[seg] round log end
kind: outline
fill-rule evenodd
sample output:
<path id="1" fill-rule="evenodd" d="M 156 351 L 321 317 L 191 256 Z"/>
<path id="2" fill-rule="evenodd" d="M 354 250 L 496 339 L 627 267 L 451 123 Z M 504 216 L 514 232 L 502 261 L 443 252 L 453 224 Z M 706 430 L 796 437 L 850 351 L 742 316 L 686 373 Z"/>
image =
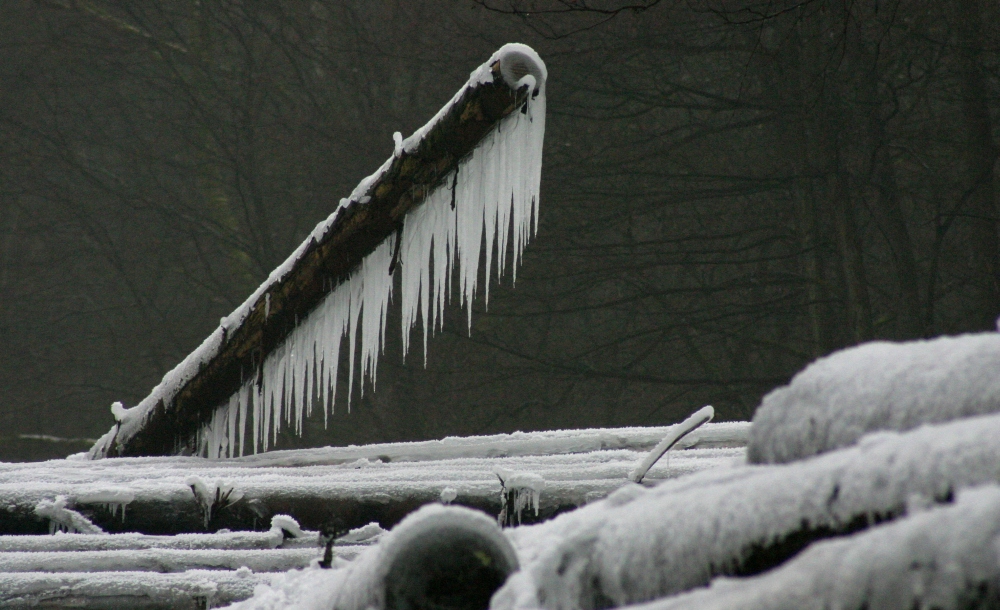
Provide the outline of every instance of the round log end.
<path id="1" fill-rule="evenodd" d="M 435 507 L 408 523 L 401 523 L 392 553 L 387 554 L 388 565 L 385 580 L 385 610 L 486 610 L 493 594 L 518 567 L 516 553 L 494 521 L 482 513 L 461 507 Z"/>

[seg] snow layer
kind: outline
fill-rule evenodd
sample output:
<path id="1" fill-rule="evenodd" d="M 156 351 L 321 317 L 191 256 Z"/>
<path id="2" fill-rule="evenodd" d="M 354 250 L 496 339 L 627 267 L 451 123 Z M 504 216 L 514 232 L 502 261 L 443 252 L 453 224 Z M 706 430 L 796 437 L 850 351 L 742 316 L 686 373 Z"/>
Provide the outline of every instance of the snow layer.
<path id="1" fill-rule="evenodd" d="M 536 456 L 581 453 L 610 449 L 647 450 L 653 447 L 662 439 L 680 429 L 678 424 L 669 426 L 581 429 L 529 432 L 463 437 L 449 437 L 439 440 L 309 449 L 281 450 L 240 458 L 231 462 L 253 466 L 297 466 L 350 463 L 362 459 L 372 461 L 403 462 L 466 458 Z M 742 447 L 746 445 L 750 427 L 749 422 L 725 422 L 708 424 L 682 438 L 677 444 L 678 448 Z"/>
<path id="2" fill-rule="evenodd" d="M 67 507 L 68 501 L 65 495 L 57 495 L 54 500 L 40 500 L 34 508 L 35 514 L 42 518 L 49 520 L 49 527 L 50 533 L 60 532 L 77 534 L 98 535 L 105 534 L 104 530 L 94 524 L 80 513 Z"/>
<path id="3" fill-rule="evenodd" d="M 456 503 L 485 500 L 492 501 L 499 495 L 500 483 L 495 474 L 496 467 L 537 474 L 547 482 L 539 503 L 540 510 L 581 504 L 603 497 L 627 482 L 627 475 L 645 454 L 623 448 L 575 454 L 481 458 L 458 458 L 435 461 L 390 462 L 362 459 L 340 464 L 303 465 L 293 468 L 277 465 L 255 465 L 252 460 L 213 461 L 194 457 L 120 458 L 110 461 L 53 461 L 37 463 L 0 464 L 0 511 L 32 510 L 37 503 L 63 495 L 71 498 L 88 492 L 94 485 L 115 486 L 134 495 L 130 515 L 145 503 L 159 502 L 190 506 L 196 499 L 186 481 L 193 475 L 205 480 L 225 479 L 243 497 L 241 503 L 278 498 L 308 497 L 317 500 L 415 501 L 436 502 L 445 487 L 456 489 Z M 694 449 L 674 453 L 668 462 L 653 467 L 646 479 L 654 481 L 742 462 L 743 448 Z"/>
<path id="4" fill-rule="evenodd" d="M 757 577 L 741 579 L 722 578 L 714 580 L 709 588 L 635 607 L 634 610 L 808 610 L 877 608 L 883 610 L 983 608 L 1000 607 L 1000 487 L 989 486 L 962 492 L 954 505 L 936 508 L 845 538 L 817 543 L 781 567 Z"/>
<path id="5" fill-rule="evenodd" d="M 708 584 L 714 576 L 732 574 L 754 551 L 764 549 L 799 531 L 822 528 L 836 530 L 871 519 L 901 515 L 908 509 L 945 500 L 960 489 L 1000 481 L 1000 415 L 991 415 L 920 428 L 906 433 L 884 432 L 866 437 L 856 446 L 787 465 L 763 466 L 734 466 L 667 481 L 650 490 L 637 485 L 623 487 L 605 499 L 538 525 L 517 528 L 511 532 L 523 566 L 493 598 L 493 610 L 508 610 L 540 607 L 567 610 L 623 605 L 650 600 Z"/>
<path id="6" fill-rule="evenodd" d="M 251 596 L 256 586 L 267 583 L 278 575 L 252 573 L 248 570 L 235 571 L 191 571 L 175 574 L 162 574 L 146 572 L 74 573 L 43 573 L 35 572 L 0 574 L 0 608 L 67 607 L 129 608 L 137 610 L 143 608 L 159 608 L 175 610 L 192 610 L 221 605 Z"/>
<path id="7" fill-rule="evenodd" d="M 95 510 L 110 498 L 131 499 L 129 514 L 144 502 L 193 503 L 195 498 L 188 480 L 217 481 L 221 479 L 243 496 L 242 503 L 269 497 L 312 497 L 320 499 L 376 498 L 385 501 L 405 499 L 430 502 L 439 500 L 441 491 L 448 486 L 455 490 L 457 503 L 496 498 L 501 486 L 494 472 L 497 467 L 538 474 L 548 482 L 539 509 L 586 503 L 605 496 L 625 483 L 628 474 L 656 444 L 676 426 L 642 428 L 592 429 L 519 433 L 418 442 L 271 452 L 237 459 L 211 460 L 193 457 L 119 458 L 112 461 L 72 459 L 30 463 L 0 463 L 0 511 L 32 511 L 39 502 L 63 495 L 79 510 Z M 691 448 L 671 453 L 671 458 L 654 466 L 646 479 L 655 481 L 741 462 L 748 426 L 746 422 L 709 423 L 683 439 L 678 446 Z M 81 499 L 96 500 L 87 506 Z M 122 527 L 130 527 L 128 517 Z"/>
<path id="8" fill-rule="evenodd" d="M 65 534 L 50 536 L 26 535 L 0 535 L 0 553 L 18 552 L 97 551 L 160 549 L 195 550 L 241 550 L 285 548 L 303 544 L 293 539 L 285 539 L 280 531 L 256 532 L 237 532 L 206 534 L 181 534 L 170 536 L 157 536 L 134 533 L 114 534 L 101 536 Z M 304 543 L 310 548 L 316 546 L 317 533 L 313 532 Z"/>
<path id="9" fill-rule="evenodd" d="M 27 572 L 133 572 L 138 571 L 170 573 L 192 570 L 235 570 L 244 566 L 255 572 L 280 572 L 306 567 L 314 560 L 322 556 L 323 549 L 316 546 L 314 538 L 311 548 L 252 550 L 213 549 L 195 550 L 164 549 L 79 551 L 67 552 L 0 552 L 0 573 Z M 347 559 L 356 556 L 360 549 L 354 546 L 343 553 L 343 548 L 337 547 L 337 555 Z"/>
<path id="10" fill-rule="evenodd" d="M 396 138 L 393 156 L 361 183 L 331 216 L 320 223 L 288 259 L 190 355 L 166 376 L 136 408 L 126 409 L 118 402 L 111 408 L 117 423 L 89 452 L 91 458 L 104 457 L 116 436 L 125 439 L 141 430 L 146 416 L 160 401 L 169 407 L 176 393 L 221 349 L 228 331 L 239 326 L 272 285 L 288 274 L 312 243 L 320 240 L 349 203 L 365 204 L 371 197 L 369 189 L 399 155 L 414 153 L 427 134 L 469 89 L 492 81 L 492 64 L 499 62 L 504 82 L 513 87 L 527 86 L 532 92 L 524 112 L 516 111 L 502 121 L 419 206 L 405 217 L 401 251 L 403 344 L 408 347 L 410 330 L 421 316 L 425 360 L 427 336 L 440 326 L 453 274 L 458 272 L 462 302 L 466 306 L 471 326 L 471 302 L 475 296 L 482 241 L 485 236 L 486 285 L 487 299 L 494 247 L 497 254 L 497 274 L 503 273 L 509 261 L 515 270 L 526 242 L 537 227 L 538 200 L 545 121 L 545 65 L 534 51 L 525 45 L 507 44 L 471 74 L 468 82 L 426 125 L 406 139 Z M 394 240 L 389 238 L 364 260 L 348 280 L 335 287 L 326 298 L 264 362 L 260 386 L 252 375 L 199 433 L 198 447 L 204 457 L 232 457 L 267 449 L 284 423 L 301 432 L 302 421 L 318 402 L 325 414 L 335 404 L 341 338 L 347 334 L 349 350 L 349 387 L 353 387 L 355 347 L 360 343 L 362 390 L 364 378 L 376 381 L 377 359 L 384 343 L 386 312 L 394 283 L 388 273 Z M 509 244 L 513 256 L 507 261 Z"/>
<path id="11" fill-rule="evenodd" d="M 877 430 L 907 430 L 925 423 L 942 422 L 964 417 L 1000 411 L 1000 333 L 983 333 L 902 343 L 874 342 L 843 350 L 818 360 L 796 375 L 788 386 L 774 390 L 764 398 L 754 417 L 748 450 L 749 461 L 757 463 L 783 463 L 853 444 L 865 433 Z"/>

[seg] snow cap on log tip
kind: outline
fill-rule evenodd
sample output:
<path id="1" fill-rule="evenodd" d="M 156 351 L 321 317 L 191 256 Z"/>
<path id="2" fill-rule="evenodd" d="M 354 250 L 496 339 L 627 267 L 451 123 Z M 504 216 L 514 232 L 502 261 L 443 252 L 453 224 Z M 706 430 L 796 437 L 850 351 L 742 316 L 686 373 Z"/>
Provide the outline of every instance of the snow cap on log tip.
<path id="1" fill-rule="evenodd" d="M 500 48 L 495 56 L 500 66 L 500 71 L 505 83 L 513 89 L 517 89 L 519 85 L 523 85 L 522 78 L 528 75 L 534 76 L 535 84 L 532 93 L 536 95 L 544 90 L 547 74 L 546 66 L 537 53 L 529 46 L 518 43 L 509 43 Z"/>

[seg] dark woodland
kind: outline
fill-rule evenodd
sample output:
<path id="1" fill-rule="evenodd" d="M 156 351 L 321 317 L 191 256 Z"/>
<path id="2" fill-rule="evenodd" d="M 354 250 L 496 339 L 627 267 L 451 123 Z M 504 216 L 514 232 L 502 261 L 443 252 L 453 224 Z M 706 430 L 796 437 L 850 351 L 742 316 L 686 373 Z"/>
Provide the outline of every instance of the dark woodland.
<path id="1" fill-rule="evenodd" d="M 674 423 L 705 404 L 714 404 L 718 419 L 750 419 L 762 396 L 816 358 L 865 340 L 902 340 L 995 329 L 1000 311 L 1000 166 L 1000 4 L 987 0 L 645 0 L 636 2 L 584 0 L 313 0 L 305 3 L 226 0 L 6 0 L 0 11 L 0 460 L 39 459 L 81 451 L 112 425 L 111 401 L 134 405 L 241 303 L 355 185 L 393 153 L 392 132 L 412 133 L 450 99 L 474 69 L 506 41 L 532 45 L 548 64 L 548 114 L 539 227 L 513 283 L 510 271 L 475 303 L 471 336 L 457 304 L 447 311 L 445 331 L 431 340 L 426 368 L 419 353 L 401 357 L 398 308 L 390 318 L 376 392 L 356 392 L 350 411 L 340 405 L 324 430 L 322 414 L 308 422 L 303 438 L 285 435 L 278 448 L 407 440 L 537 429 Z"/>

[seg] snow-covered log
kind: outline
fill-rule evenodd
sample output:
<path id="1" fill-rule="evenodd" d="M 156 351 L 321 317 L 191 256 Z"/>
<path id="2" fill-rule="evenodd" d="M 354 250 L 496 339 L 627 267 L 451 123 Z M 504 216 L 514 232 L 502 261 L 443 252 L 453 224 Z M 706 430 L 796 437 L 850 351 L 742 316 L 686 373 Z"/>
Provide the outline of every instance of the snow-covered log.
<path id="1" fill-rule="evenodd" d="M 111 460 L 59 460 L 37 463 L 0 464 L 0 534 L 48 533 L 50 523 L 35 512 L 36 505 L 65 495 L 67 508 L 76 511 L 107 532 L 141 532 L 149 534 L 265 529 L 275 514 L 293 515 L 303 527 L 318 530 L 335 514 L 348 527 L 361 527 L 375 520 L 387 528 L 421 505 L 440 501 L 442 491 L 450 487 L 455 491 L 454 503 L 500 514 L 500 483 L 495 473 L 497 468 L 536 474 L 547 482 L 539 497 L 539 520 L 602 498 L 627 482 L 627 474 L 642 461 L 644 453 L 674 428 L 658 427 L 524 433 L 423 442 L 276 452 L 223 460 L 190 457 L 122 458 Z M 746 423 L 708 424 L 683 440 L 689 448 L 673 452 L 669 462 L 661 460 L 646 477 L 652 482 L 725 465 L 742 458 L 741 438 L 745 438 Z M 214 505 L 206 527 L 204 502 L 189 483 L 196 477 L 206 486 L 221 482 L 239 501 Z M 533 510 L 524 516 L 530 523 L 536 520 Z"/>
<path id="2" fill-rule="evenodd" d="M 0 553 L 27 553 L 140 550 L 155 549 L 190 550 L 245 550 L 285 548 L 316 548 L 318 532 L 312 532 L 301 538 L 284 538 L 281 532 L 265 531 L 239 531 L 207 534 L 181 534 L 166 536 L 147 535 L 138 533 L 123 533 L 98 536 L 69 534 L 48 536 L 42 535 L 0 535 Z"/>
<path id="3" fill-rule="evenodd" d="M 216 607 L 251 597 L 256 586 L 268 583 L 276 574 L 257 574 L 249 570 L 226 571 L 216 570 L 199 570 L 180 573 L 120 572 L 94 573 L 79 572 L 67 573 L 45 573 L 37 572 L 0 574 L 0 608 L 86 608 L 142 610 L 148 609 L 173 610 L 202 610 Z"/>
<path id="4" fill-rule="evenodd" d="M 0 552 L 0 573 L 29 572 L 147 572 L 176 573 L 191 570 L 236 570 L 244 566 L 255 572 L 276 572 L 307 567 L 312 561 L 321 557 L 323 550 L 314 543 L 311 548 L 252 550 L 187 550 L 165 549 L 87 551 L 62 552 Z M 336 548 L 336 555 L 345 559 L 353 559 L 364 547 Z"/>
<path id="5" fill-rule="evenodd" d="M 874 342 L 843 350 L 818 360 L 796 375 L 788 386 L 778 388 L 765 397 L 755 415 L 748 447 L 748 460 L 758 463 L 779 463 L 792 461 L 853 444 L 864 434 L 878 430 L 908 430 L 926 423 L 937 423 L 970 416 L 1000 411 L 1000 333 L 983 333 L 901 343 Z"/>
<path id="6" fill-rule="evenodd" d="M 384 343 L 385 327 L 395 269 L 400 270 L 404 352 L 413 326 L 422 321 L 425 359 L 427 336 L 439 328 L 454 276 L 468 312 L 476 292 L 480 257 L 485 259 L 487 294 L 495 257 L 497 273 L 516 267 L 525 244 L 537 226 L 538 198 L 545 117 L 545 65 L 534 51 L 523 45 L 509 44 L 472 73 L 467 84 L 425 126 L 406 139 L 397 135 L 394 154 L 340 205 L 267 280 L 137 406 L 128 410 L 118 403 L 112 409 L 117 424 L 92 447 L 90 457 L 200 454 L 209 457 L 232 457 L 268 448 L 283 424 L 301 430 L 302 420 L 316 406 L 328 413 L 335 402 L 343 336 L 347 338 L 348 403 L 355 380 L 355 353 L 360 352 L 362 391 L 365 377 L 375 383 L 378 357 Z"/>
<path id="7" fill-rule="evenodd" d="M 817 543 L 783 566 L 759 576 L 741 579 L 722 578 L 714 580 L 708 588 L 630 608 L 636 610 L 821 610 L 832 608 L 847 610 L 877 609 L 886 610 L 981 608 L 1000 608 L 1000 488 L 990 486 L 960 493 L 956 505 L 939 507 L 845 538 Z"/>
<path id="8" fill-rule="evenodd" d="M 920 428 L 906 433 L 884 432 L 864 437 L 858 445 L 791 464 L 722 468 L 664 482 L 651 490 L 634 484 L 623 488 L 601 501 L 541 524 L 518 528 L 511 533 L 522 563 L 522 570 L 511 577 L 494 599 L 493 610 L 540 607 L 567 610 L 625 605 L 654 599 L 706 585 L 716 576 L 755 574 L 777 566 L 817 539 L 849 533 L 939 503 L 949 503 L 961 489 L 1000 482 L 1000 415 L 989 415 Z"/>

